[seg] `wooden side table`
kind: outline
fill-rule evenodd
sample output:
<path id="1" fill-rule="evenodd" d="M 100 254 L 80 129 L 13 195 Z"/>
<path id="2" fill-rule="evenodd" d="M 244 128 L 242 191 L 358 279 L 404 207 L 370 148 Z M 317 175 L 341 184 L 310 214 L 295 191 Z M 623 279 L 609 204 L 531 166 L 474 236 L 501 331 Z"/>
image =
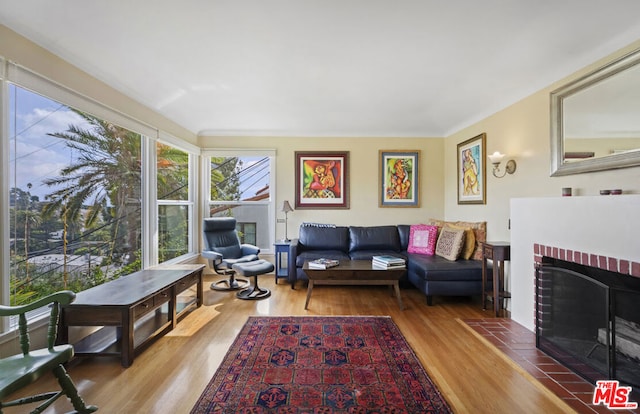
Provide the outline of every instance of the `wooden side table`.
<path id="1" fill-rule="evenodd" d="M 495 316 L 499 318 L 502 305 L 503 299 L 512 297 L 510 293 L 504 289 L 504 260 L 510 260 L 510 242 L 483 242 L 482 247 L 483 256 L 482 263 L 482 294 L 483 310 L 486 310 L 487 295 L 492 297 L 493 301 Z M 493 260 L 492 286 L 488 286 L 487 260 Z"/>
<path id="2" fill-rule="evenodd" d="M 277 284 L 279 278 L 288 278 L 288 266 L 290 246 L 290 241 L 279 240 L 274 243 L 275 257 L 275 283 Z"/>

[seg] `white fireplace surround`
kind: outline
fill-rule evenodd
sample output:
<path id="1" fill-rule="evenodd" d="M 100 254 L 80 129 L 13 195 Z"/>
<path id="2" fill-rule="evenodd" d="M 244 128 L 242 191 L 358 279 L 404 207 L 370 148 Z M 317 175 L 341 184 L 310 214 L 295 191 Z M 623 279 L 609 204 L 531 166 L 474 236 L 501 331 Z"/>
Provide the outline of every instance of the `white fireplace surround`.
<path id="1" fill-rule="evenodd" d="M 553 256 L 559 258 L 569 252 L 580 252 L 582 258 L 588 255 L 589 265 L 593 259 L 597 267 L 612 268 L 617 265 L 618 271 L 629 274 L 629 277 L 640 277 L 640 195 L 609 195 L 607 196 L 591 196 L 540 198 L 520 198 L 512 199 L 510 208 L 511 220 L 511 259 L 509 287 L 512 297 L 509 305 L 512 319 L 529 329 L 534 331 L 535 281 L 535 260 L 543 255 Z"/>

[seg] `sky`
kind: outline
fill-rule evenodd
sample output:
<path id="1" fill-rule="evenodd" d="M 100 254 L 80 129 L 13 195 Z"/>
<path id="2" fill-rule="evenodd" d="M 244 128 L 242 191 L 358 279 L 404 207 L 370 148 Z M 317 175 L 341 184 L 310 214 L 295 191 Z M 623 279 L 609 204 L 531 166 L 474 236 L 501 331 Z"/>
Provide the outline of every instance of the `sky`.
<path id="1" fill-rule="evenodd" d="M 32 184 L 31 195 L 37 195 L 43 202 L 45 195 L 54 190 L 42 183 L 44 179 L 58 176 L 60 169 L 69 164 L 73 156 L 62 140 L 46 134 L 66 131 L 70 124 L 81 124 L 85 121 L 67 107 L 24 89 L 11 85 L 10 90 L 9 120 L 10 140 L 10 187 L 17 187 L 26 191 L 28 182 Z"/>
<path id="2" fill-rule="evenodd" d="M 44 201 L 46 195 L 54 192 L 54 187 L 50 187 L 43 183 L 45 179 L 57 177 L 61 169 L 73 162 L 73 153 L 65 144 L 64 140 L 47 135 L 48 133 L 65 132 L 71 124 L 82 126 L 86 122 L 68 107 L 64 105 L 22 88 L 10 84 L 9 115 L 10 147 L 10 187 L 16 187 L 28 191 L 27 184 L 32 183 L 31 194 L 39 197 L 40 201 Z M 261 157 L 246 157 L 244 165 L 247 174 L 241 175 L 241 189 L 243 197 L 250 197 L 269 183 L 269 166 L 258 162 Z"/>

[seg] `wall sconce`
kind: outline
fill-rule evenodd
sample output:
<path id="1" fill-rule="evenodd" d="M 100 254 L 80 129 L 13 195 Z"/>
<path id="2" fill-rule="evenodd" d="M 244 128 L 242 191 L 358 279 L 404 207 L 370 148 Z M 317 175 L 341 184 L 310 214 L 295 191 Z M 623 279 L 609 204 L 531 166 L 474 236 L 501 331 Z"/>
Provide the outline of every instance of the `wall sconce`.
<path id="1" fill-rule="evenodd" d="M 281 211 L 285 213 L 285 236 L 284 241 L 289 243 L 290 239 L 288 237 L 287 225 L 288 223 L 288 213 L 294 211 L 294 210 L 291 206 L 288 200 L 284 200 L 281 210 Z"/>
<path id="2" fill-rule="evenodd" d="M 505 155 L 497 151 L 492 154 L 488 156 L 488 157 L 493 165 L 493 175 L 498 178 L 502 178 L 507 174 L 513 174 L 516 170 L 516 162 L 512 159 L 506 162 L 504 173 L 500 174 L 500 165 Z"/>

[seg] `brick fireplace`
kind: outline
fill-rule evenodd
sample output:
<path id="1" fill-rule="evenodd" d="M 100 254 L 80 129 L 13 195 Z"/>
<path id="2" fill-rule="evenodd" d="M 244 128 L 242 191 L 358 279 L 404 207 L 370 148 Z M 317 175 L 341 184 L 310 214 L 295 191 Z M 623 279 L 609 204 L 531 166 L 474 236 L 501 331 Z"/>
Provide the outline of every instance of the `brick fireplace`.
<path id="1" fill-rule="evenodd" d="M 512 297 L 510 304 L 511 318 L 533 332 L 535 328 L 535 268 L 544 256 L 565 260 L 625 274 L 635 278 L 640 278 L 640 195 L 552 197 L 544 198 L 512 198 L 510 207 L 511 225 L 511 260 L 509 272 L 509 287 Z"/>
<path id="2" fill-rule="evenodd" d="M 615 257 L 600 255 L 592 253 L 572 250 L 556 246 L 552 246 L 534 243 L 533 250 L 533 259 L 535 264 L 542 264 L 542 257 L 548 257 L 602 269 L 611 271 L 640 278 L 640 262 L 631 261 L 626 259 Z"/>
<path id="3" fill-rule="evenodd" d="M 640 391 L 640 291 L 640 278 L 629 274 L 635 264 L 609 258 L 562 251 L 541 245 L 540 254 L 535 254 L 536 267 L 535 278 L 536 347 L 541 350 L 593 384 L 598 380 L 615 379 Z"/>
<path id="4" fill-rule="evenodd" d="M 621 196 L 599 196 L 511 199 L 511 265 L 509 273 L 511 297 L 511 318 L 534 333 L 539 333 L 536 329 L 536 319 L 539 310 L 536 306 L 536 271 L 543 263 L 551 266 L 567 264 L 570 270 L 594 269 L 605 274 L 614 274 L 622 280 L 632 281 L 638 292 L 635 303 L 640 302 L 640 195 L 625 195 Z M 546 331 L 542 342 L 550 346 L 545 351 L 580 375 L 590 380 L 605 379 L 609 372 L 611 359 L 621 361 L 623 357 L 617 357 L 610 350 L 617 350 L 615 339 L 618 317 L 609 315 L 602 316 L 596 324 L 591 316 L 580 319 L 587 308 L 580 304 L 584 292 L 579 292 L 554 300 L 561 310 L 550 319 L 546 319 L 544 323 L 560 321 L 555 331 Z M 582 341 L 586 337 L 593 342 L 579 345 L 587 348 L 586 352 L 582 349 L 567 352 L 560 350 L 565 343 L 576 338 Z M 595 351 L 604 355 L 605 362 L 578 373 L 583 362 L 593 356 Z M 640 364 L 631 357 L 633 368 L 640 372 Z M 633 381 L 634 388 L 640 388 L 640 374 Z M 634 314 L 631 318 L 636 325 L 640 320 L 640 316 Z M 627 366 L 620 365 L 618 371 L 628 372 Z M 607 303 L 595 306 L 601 309 L 609 309 Z M 577 323 L 580 328 L 565 335 Z M 569 288 L 564 285 L 554 288 L 561 291 Z M 553 274 L 559 281 L 564 276 Z M 590 296 L 586 302 L 595 300 Z M 544 283 L 550 282 L 548 276 Z"/>

